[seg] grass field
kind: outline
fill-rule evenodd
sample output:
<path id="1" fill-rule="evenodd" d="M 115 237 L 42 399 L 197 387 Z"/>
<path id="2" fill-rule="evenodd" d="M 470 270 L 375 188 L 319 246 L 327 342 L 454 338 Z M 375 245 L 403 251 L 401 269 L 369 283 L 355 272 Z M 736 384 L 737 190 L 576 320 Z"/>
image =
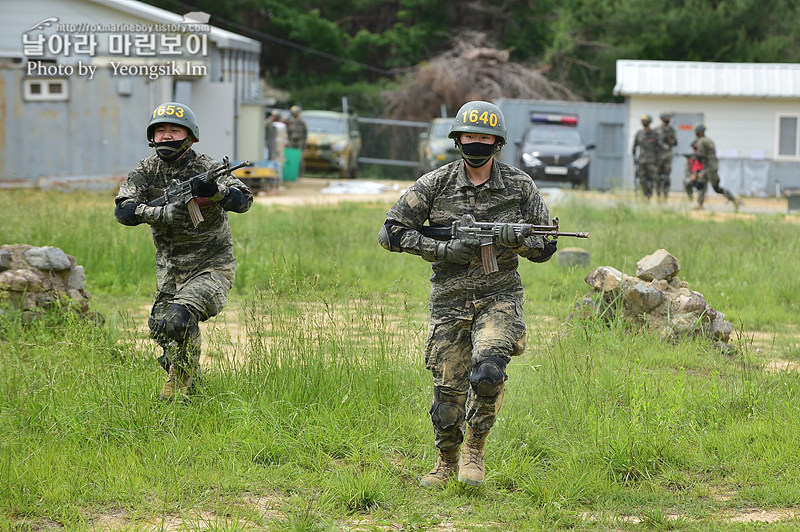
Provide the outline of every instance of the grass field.
<path id="1" fill-rule="evenodd" d="M 696 218 L 679 209 L 646 207 L 627 200 L 604 206 L 580 196 L 549 207 L 565 231 L 590 230 L 592 239 L 560 244 L 581 246 L 591 253 L 592 267 L 561 267 L 557 261 L 521 264 L 529 335 L 526 353 L 511 363 L 505 404 L 487 445 L 487 479 L 479 489 L 453 484 L 438 492 L 419 488 L 418 480 L 436 461 L 429 417 L 430 377 L 423 367 L 422 348 L 426 334 L 430 265 L 416 256 L 386 253 L 375 240 L 389 203 L 353 203 L 310 207 L 255 206 L 248 214 L 230 216 L 239 269 L 227 312 L 204 325 L 204 375 L 202 391 L 186 404 L 157 401 L 164 377 L 143 327 L 154 287 L 153 246 L 147 227 L 122 227 L 113 219 L 113 194 L 5 191 L 0 195 L 0 244 L 57 245 L 84 266 L 93 309 L 107 318 L 99 324 L 55 312 L 28 327 L 13 313 L 0 317 L 0 530 L 482 530 L 800 530 L 800 383 L 795 372 L 774 370 L 798 362 L 798 344 L 797 219 L 784 214 Z M 619 321 L 608 327 L 568 319 L 575 302 L 590 289 L 583 279 L 592 268 L 605 264 L 634 275 L 638 259 L 664 247 L 680 260 L 684 280 L 733 323 L 732 354 L 720 354 L 701 338 L 668 345 Z"/>

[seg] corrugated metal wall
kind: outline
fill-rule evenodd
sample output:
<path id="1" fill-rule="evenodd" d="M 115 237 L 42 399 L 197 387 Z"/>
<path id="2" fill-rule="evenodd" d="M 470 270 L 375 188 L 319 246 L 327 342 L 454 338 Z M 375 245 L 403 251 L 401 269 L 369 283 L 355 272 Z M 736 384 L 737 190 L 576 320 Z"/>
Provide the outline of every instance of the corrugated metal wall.
<path id="1" fill-rule="evenodd" d="M 145 136 L 147 115 L 151 107 L 151 87 L 140 77 L 121 78 L 112 76 L 108 70 L 98 70 L 91 81 L 75 76 L 66 78 L 70 97 L 65 101 L 26 102 L 22 100 L 24 71 L 16 66 L 0 69 L 0 121 L 3 125 L 0 135 L 0 180 L 34 179 L 41 177 L 58 178 L 70 176 L 107 178 L 116 175 L 125 175 L 149 152 Z M 125 96 L 118 95 L 120 88 L 131 93 Z"/>

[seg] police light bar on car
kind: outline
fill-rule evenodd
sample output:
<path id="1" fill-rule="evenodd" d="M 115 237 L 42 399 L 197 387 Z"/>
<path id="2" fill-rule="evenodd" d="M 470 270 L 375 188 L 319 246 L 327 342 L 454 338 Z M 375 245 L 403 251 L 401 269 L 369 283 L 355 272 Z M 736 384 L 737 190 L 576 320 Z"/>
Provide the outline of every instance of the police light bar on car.
<path id="1" fill-rule="evenodd" d="M 578 122 L 578 117 L 575 115 L 549 114 L 544 113 L 532 112 L 530 116 L 531 123 L 544 123 L 577 126 Z"/>

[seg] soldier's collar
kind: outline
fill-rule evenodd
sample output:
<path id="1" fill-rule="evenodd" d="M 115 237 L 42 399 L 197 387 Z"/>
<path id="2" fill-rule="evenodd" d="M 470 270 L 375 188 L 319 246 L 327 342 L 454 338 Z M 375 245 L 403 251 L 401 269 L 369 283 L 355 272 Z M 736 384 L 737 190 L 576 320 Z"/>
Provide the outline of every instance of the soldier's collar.
<path id="1" fill-rule="evenodd" d="M 480 185 L 473 184 L 466 175 L 466 163 L 462 161 L 458 168 L 457 179 L 459 188 L 480 188 L 501 189 L 505 188 L 501 175 L 499 163 L 496 159 L 493 159 L 492 164 L 492 170 L 489 179 Z"/>

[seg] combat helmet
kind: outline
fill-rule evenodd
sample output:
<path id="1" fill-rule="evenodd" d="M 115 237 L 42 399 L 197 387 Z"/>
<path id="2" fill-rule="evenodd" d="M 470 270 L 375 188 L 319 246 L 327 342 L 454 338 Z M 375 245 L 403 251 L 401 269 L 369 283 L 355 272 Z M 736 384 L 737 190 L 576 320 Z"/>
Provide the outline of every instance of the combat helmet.
<path id="1" fill-rule="evenodd" d="M 659 115 L 661 120 L 666 122 L 671 120 L 673 116 L 672 112 L 666 111 L 668 112 L 663 112 Z"/>
<path id="2" fill-rule="evenodd" d="M 195 142 L 199 141 L 199 127 L 195 115 L 191 109 L 184 104 L 176 102 L 166 102 L 156 107 L 153 111 L 147 127 L 147 140 L 153 143 L 155 125 L 163 123 L 170 123 L 179 125 L 188 129 L 192 138 Z"/>
<path id="3" fill-rule="evenodd" d="M 706 128 L 703 123 L 699 124 L 695 127 L 695 133 L 697 134 L 701 134 L 705 132 Z"/>
<path id="4" fill-rule="evenodd" d="M 458 134 L 463 132 L 489 134 L 497 137 L 496 152 L 506 144 L 507 130 L 504 115 L 496 105 L 485 101 L 472 101 L 463 105 L 458 111 L 450 128 L 448 137 L 457 141 Z"/>
<path id="5" fill-rule="evenodd" d="M 652 119 L 651 115 L 647 114 L 643 114 L 640 119 L 642 123 L 646 122 L 648 123 L 652 123 Z"/>
<path id="6" fill-rule="evenodd" d="M 478 100 L 463 104 L 454 118 L 447 136 L 452 139 L 467 164 L 473 167 L 483 166 L 487 161 L 505 145 L 507 132 L 506 127 L 506 120 L 501 110 L 495 104 Z M 494 135 L 497 139 L 489 152 L 480 154 L 472 153 L 464 153 L 464 149 L 459 138 L 459 133 L 480 133 L 486 135 Z"/>

